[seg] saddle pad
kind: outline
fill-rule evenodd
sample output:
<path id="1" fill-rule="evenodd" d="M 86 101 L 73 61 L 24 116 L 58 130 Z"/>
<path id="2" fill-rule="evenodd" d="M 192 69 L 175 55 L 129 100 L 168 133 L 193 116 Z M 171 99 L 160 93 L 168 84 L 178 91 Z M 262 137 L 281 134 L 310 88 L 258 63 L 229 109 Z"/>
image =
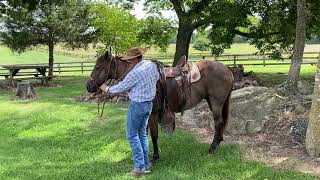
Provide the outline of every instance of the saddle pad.
<path id="1" fill-rule="evenodd" d="M 191 67 L 191 71 L 190 69 L 188 76 L 189 76 L 191 80 L 191 84 L 192 83 L 199 81 L 201 79 L 201 75 L 199 69 L 197 65 L 197 63 L 193 63 L 189 64 Z"/>

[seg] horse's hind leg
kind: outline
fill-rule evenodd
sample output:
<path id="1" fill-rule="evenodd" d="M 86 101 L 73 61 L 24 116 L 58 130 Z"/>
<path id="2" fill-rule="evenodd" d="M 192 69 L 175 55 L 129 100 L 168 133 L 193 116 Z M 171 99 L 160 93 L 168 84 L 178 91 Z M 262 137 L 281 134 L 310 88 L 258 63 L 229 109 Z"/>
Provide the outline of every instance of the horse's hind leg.
<path id="1" fill-rule="evenodd" d="M 209 149 L 209 153 L 214 153 L 215 149 L 216 150 L 223 139 L 223 134 L 226 124 L 226 122 L 224 121 L 222 113 L 223 103 L 222 104 L 218 104 L 217 101 L 216 101 L 211 98 L 206 98 L 207 101 L 210 109 L 212 111 L 214 119 L 215 131 L 213 140 L 211 145 Z"/>

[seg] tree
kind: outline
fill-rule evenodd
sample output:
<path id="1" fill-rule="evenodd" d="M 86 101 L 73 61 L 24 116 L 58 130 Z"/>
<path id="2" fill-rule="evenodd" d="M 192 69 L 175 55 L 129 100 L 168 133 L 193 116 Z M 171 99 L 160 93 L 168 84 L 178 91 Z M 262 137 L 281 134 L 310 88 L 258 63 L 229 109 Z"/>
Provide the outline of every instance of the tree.
<path id="1" fill-rule="evenodd" d="M 209 36 L 212 41 L 212 51 L 219 53 L 224 48 L 228 48 L 234 42 L 233 39 L 236 34 L 250 39 L 251 43 L 255 45 L 262 53 L 268 52 L 272 52 L 274 57 L 279 57 L 281 51 L 287 51 L 292 52 L 295 38 L 296 8 L 296 0 L 277 1 L 257 0 L 249 0 L 245 1 L 239 0 L 223 0 L 219 1 L 205 0 L 198 1 L 194 0 L 147 0 L 145 4 L 151 12 L 157 11 L 165 9 L 170 9 L 174 10 L 178 18 L 178 28 L 175 58 L 174 65 L 182 55 L 188 55 L 189 44 L 192 34 L 195 29 L 210 27 L 212 36 Z M 310 13 L 312 18 L 308 19 L 306 26 L 308 26 L 306 34 L 308 40 L 314 32 L 319 32 L 320 19 L 319 8 L 319 0 L 306 0 L 310 8 Z M 256 19 L 256 22 L 252 22 L 252 19 Z"/>
<path id="2" fill-rule="evenodd" d="M 235 28 L 241 26 L 245 26 L 247 22 L 247 15 L 251 12 L 249 12 L 246 4 L 241 1 L 230 1 L 226 0 L 218 1 L 210 1 L 206 0 L 200 1 L 182 1 L 170 0 L 177 15 L 179 20 L 179 24 L 177 36 L 177 40 L 175 57 L 174 66 L 182 55 L 188 55 L 188 52 L 190 39 L 194 30 L 200 28 L 204 28 L 210 26 L 213 32 L 217 32 L 216 35 L 220 36 L 220 33 L 234 34 Z"/>
<path id="3" fill-rule="evenodd" d="M 92 25 L 95 29 L 97 35 L 96 38 L 96 42 L 104 45 L 99 47 L 99 51 L 103 52 L 110 47 L 116 52 L 119 53 L 124 52 L 127 48 L 131 46 L 135 46 L 140 45 L 137 38 L 138 30 L 138 26 L 139 22 L 134 16 L 130 14 L 128 10 L 120 9 L 115 6 L 111 6 L 104 4 L 97 4 L 92 7 L 91 11 L 93 12 L 94 16 L 92 20 Z"/>
<path id="4" fill-rule="evenodd" d="M 317 72 L 315 78 L 314 90 L 312 104 L 311 109 L 309 115 L 309 120 L 306 137 L 306 147 L 307 151 L 310 156 L 319 157 L 320 157 L 320 52 L 319 55 L 317 68 Z"/>
<path id="5" fill-rule="evenodd" d="M 263 9 L 263 7 L 269 10 L 262 14 L 261 19 L 258 26 L 249 29 L 256 32 L 256 36 L 252 37 L 252 42 L 262 53 L 271 52 L 274 58 L 281 58 L 281 53 L 285 51 L 292 54 L 292 59 L 288 79 L 283 85 L 285 87 L 283 93 L 295 98 L 299 95 L 297 88 L 297 83 L 299 79 L 300 69 L 302 61 L 304 49 L 305 41 L 311 39 L 320 33 L 320 14 L 318 13 L 320 10 L 320 2 L 317 0 L 289 0 L 287 1 L 274 1 L 270 3 L 262 1 L 257 5 L 258 9 Z M 259 34 L 269 34 L 269 36 L 264 36 Z"/>
<path id="6" fill-rule="evenodd" d="M 292 60 L 288 76 L 288 80 L 287 89 L 288 90 L 294 94 L 298 91 L 297 82 L 298 82 L 300 73 L 301 65 L 303 57 L 305 43 L 306 37 L 306 0 L 297 0 L 297 17 L 296 24 L 295 41 Z"/>
<path id="7" fill-rule="evenodd" d="M 210 49 L 209 44 L 208 33 L 207 35 L 206 31 L 202 31 L 204 32 L 200 32 L 196 33 L 194 42 L 193 43 L 193 48 L 195 48 L 197 50 L 202 51 L 206 51 Z"/>
<path id="8" fill-rule="evenodd" d="M 32 5 L 28 6 L 21 1 L 17 1 L 11 0 L 6 6 L 6 10 L 4 16 L 4 22 L 5 32 L 1 33 L 1 41 L 12 50 L 20 53 L 39 45 L 44 45 L 48 46 L 49 58 L 49 76 L 53 76 L 54 52 L 54 46 L 58 43 L 62 43 L 69 47 L 75 48 L 84 47 L 92 40 L 93 34 L 89 31 L 90 27 L 89 20 L 91 16 L 88 7 L 83 3 L 81 1 L 71 0 L 66 4 L 59 1 L 40 1 L 38 3 L 32 3 Z M 38 2 L 34 0 L 30 2 Z"/>
<path id="9" fill-rule="evenodd" d="M 142 22 L 140 23 L 142 24 L 139 29 L 138 37 L 138 41 L 147 46 L 154 46 L 159 47 L 162 52 L 165 52 L 176 32 L 176 28 L 172 27 L 172 22 L 161 17 L 156 17 L 152 16 L 140 21 Z"/>
<path id="10" fill-rule="evenodd" d="M 169 44 L 170 40 L 175 32 L 175 29 L 171 25 L 170 21 L 164 19 L 160 17 L 147 17 L 146 19 L 138 20 L 125 9 L 119 8 L 117 6 L 105 4 L 96 4 L 92 9 L 94 16 L 92 24 L 96 31 L 97 35 L 96 39 L 96 43 L 103 44 L 103 47 L 99 47 L 99 51 L 103 52 L 110 47 L 116 51 L 116 53 L 122 53 L 126 51 L 128 47 L 137 46 L 141 45 L 150 47 L 151 46 L 155 46 L 159 47 L 162 51 L 166 50 Z"/>
<path id="11" fill-rule="evenodd" d="M 215 1 L 205 0 L 200 1 L 190 0 L 145 0 L 145 6 L 148 7 L 149 12 L 156 12 L 165 9 L 171 9 L 175 11 L 177 15 L 178 19 L 178 28 L 176 44 L 176 50 L 174 60 L 174 66 L 182 55 L 188 55 L 189 44 L 193 33 L 195 29 L 211 26 L 215 28 L 218 27 L 222 27 L 232 34 L 234 34 L 235 27 L 246 25 L 247 21 L 247 16 L 250 12 L 246 1 L 236 0 L 232 1 L 226 0 Z"/>

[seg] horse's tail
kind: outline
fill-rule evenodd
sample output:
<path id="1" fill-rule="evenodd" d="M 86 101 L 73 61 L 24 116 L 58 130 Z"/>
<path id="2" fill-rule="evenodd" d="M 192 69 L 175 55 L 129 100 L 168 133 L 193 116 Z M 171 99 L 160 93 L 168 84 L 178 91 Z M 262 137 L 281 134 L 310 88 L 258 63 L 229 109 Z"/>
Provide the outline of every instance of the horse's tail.
<path id="1" fill-rule="evenodd" d="M 231 91 L 232 91 L 231 89 L 227 97 L 225 102 L 224 103 L 222 111 L 222 115 L 224 123 L 224 127 L 223 125 L 224 128 L 223 130 L 224 132 L 226 125 L 227 127 L 229 117 L 230 101 Z"/>

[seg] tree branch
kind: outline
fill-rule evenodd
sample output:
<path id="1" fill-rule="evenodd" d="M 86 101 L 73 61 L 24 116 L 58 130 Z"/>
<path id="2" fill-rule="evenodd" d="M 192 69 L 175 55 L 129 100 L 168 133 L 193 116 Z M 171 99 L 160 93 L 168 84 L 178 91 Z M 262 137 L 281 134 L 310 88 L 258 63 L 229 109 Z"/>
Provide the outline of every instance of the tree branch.
<path id="1" fill-rule="evenodd" d="M 249 38 L 252 38 L 257 37 L 257 35 L 256 37 L 257 33 L 245 33 L 235 29 L 235 31 L 234 29 L 235 34 Z M 271 33 L 266 33 L 261 35 L 260 37 L 264 37 L 269 36 L 280 34 L 280 32 L 269 32 Z"/>
<path id="2" fill-rule="evenodd" d="M 201 10 L 202 12 L 205 8 L 206 7 L 210 6 L 208 5 L 213 1 L 211 0 L 203 0 L 199 1 L 192 6 L 188 12 L 191 16 L 191 14 L 196 14 L 201 13 Z"/>
<path id="3" fill-rule="evenodd" d="M 178 18 L 184 15 L 185 12 L 183 11 L 182 6 L 180 0 L 170 0 L 171 4 L 172 2 L 173 7 L 177 14 Z"/>

